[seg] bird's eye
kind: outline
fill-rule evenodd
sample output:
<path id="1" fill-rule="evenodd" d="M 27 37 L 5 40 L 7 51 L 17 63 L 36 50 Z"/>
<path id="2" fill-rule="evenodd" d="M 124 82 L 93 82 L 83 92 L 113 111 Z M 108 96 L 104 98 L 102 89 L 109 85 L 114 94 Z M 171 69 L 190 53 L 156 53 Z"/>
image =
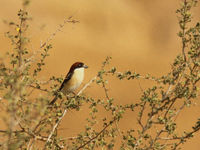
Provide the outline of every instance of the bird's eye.
<path id="1" fill-rule="evenodd" d="M 79 64 L 78 67 L 82 67 L 82 64 Z"/>

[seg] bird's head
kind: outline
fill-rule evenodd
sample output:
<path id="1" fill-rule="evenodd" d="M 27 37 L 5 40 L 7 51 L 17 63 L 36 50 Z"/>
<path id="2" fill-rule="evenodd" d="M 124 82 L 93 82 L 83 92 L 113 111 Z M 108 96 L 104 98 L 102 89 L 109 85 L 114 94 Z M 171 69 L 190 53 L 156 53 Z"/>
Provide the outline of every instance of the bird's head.
<path id="1" fill-rule="evenodd" d="M 70 72 L 73 72 L 78 69 L 84 69 L 88 68 L 88 66 L 81 62 L 77 62 L 73 64 L 70 69 Z"/>

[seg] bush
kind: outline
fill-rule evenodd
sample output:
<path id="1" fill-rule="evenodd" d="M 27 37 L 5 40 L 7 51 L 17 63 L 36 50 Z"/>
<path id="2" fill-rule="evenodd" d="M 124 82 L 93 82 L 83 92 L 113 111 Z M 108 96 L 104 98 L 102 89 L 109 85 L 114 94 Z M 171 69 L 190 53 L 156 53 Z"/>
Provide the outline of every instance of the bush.
<path id="1" fill-rule="evenodd" d="M 200 119 L 197 118 L 197 122 L 189 129 L 181 134 L 177 132 L 178 128 L 177 123 L 178 114 L 182 113 L 187 108 L 192 109 L 191 105 L 196 103 L 199 92 L 200 68 L 200 23 L 198 22 L 193 26 L 189 26 L 192 20 L 191 9 L 197 4 L 198 0 L 185 0 L 181 3 L 181 7 L 177 11 L 180 28 L 178 35 L 181 39 L 182 45 L 181 53 L 175 59 L 171 66 L 171 71 L 167 74 L 160 77 L 154 77 L 150 75 L 142 75 L 136 72 L 128 71 L 120 72 L 114 67 L 109 67 L 110 57 L 106 58 L 96 76 L 89 81 L 79 92 L 78 94 L 65 96 L 57 90 L 64 78 L 52 76 L 48 81 L 40 81 L 38 74 L 45 65 L 45 60 L 49 55 L 49 51 L 52 47 L 50 42 L 59 30 L 52 34 L 48 40 L 41 45 L 39 53 L 40 57 L 36 54 L 30 55 L 30 52 L 26 45 L 30 40 L 25 34 L 28 29 L 28 24 L 30 20 L 28 13 L 25 9 L 30 1 L 25 0 L 23 4 L 23 9 L 18 11 L 19 23 L 12 22 L 8 23 L 15 30 L 6 32 L 6 36 L 11 40 L 13 50 L 7 52 L 8 61 L 2 60 L 0 66 L 0 94 L 1 104 L 4 109 L 0 112 L 7 115 L 3 118 L 7 128 L 0 130 L 0 136 L 1 140 L 0 145 L 1 149 L 43 149 L 73 149 L 94 149 L 98 148 L 111 149 L 117 148 L 123 150 L 127 149 L 148 150 L 153 149 L 157 150 L 168 149 L 177 149 L 189 139 L 193 138 L 194 134 L 200 130 Z M 120 80 L 150 80 L 154 82 L 153 86 L 145 90 L 141 89 L 142 93 L 141 97 L 138 103 L 134 103 L 122 105 L 115 104 L 115 100 L 110 95 L 107 88 L 107 77 L 116 78 Z M 56 130 L 63 118 L 67 115 L 69 110 L 74 110 L 79 111 L 82 106 L 87 106 L 89 109 L 89 116 L 85 125 L 85 129 L 75 137 L 65 138 L 60 137 Z M 92 83 L 99 85 L 104 91 L 106 99 L 94 98 L 82 94 L 85 89 Z M 121 130 L 118 125 L 127 112 L 135 112 L 139 115 L 135 119 L 137 124 L 126 130 Z M 61 100 L 51 107 L 48 104 L 54 95 L 58 95 Z M 78 23 L 70 16 L 60 27 L 61 29 L 65 23 Z M 107 112 L 110 117 L 105 116 L 102 118 L 98 117 L 99 110 Z M 37 89 L 37 94 L 32 93 Z M 97 127 L 101 126 L 100 131 Z"/>

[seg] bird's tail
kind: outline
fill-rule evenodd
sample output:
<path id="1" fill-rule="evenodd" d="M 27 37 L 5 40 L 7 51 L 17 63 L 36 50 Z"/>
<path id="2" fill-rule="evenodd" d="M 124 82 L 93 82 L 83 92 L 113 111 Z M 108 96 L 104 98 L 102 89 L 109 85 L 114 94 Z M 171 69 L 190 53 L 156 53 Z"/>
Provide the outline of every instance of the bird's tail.
<path id="1" fill-rule="evenodd" d="M 59 97 L 55 96 L 53 100 L 49 103 L 49 105 L 53 105 L 57 99 Z"/>

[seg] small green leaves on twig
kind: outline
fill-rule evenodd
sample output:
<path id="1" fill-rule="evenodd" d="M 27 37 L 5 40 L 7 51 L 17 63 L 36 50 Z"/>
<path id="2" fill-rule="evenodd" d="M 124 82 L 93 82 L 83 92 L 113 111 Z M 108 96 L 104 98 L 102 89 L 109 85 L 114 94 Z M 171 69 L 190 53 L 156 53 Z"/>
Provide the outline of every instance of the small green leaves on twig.
<path id="1" fill-rule="evenodd" d="M 33 76 L 37 76 L 38 73 L 42 70 L 42 66 L 46 65 L 45 64 L 45 62 L 44 62 L 47 56 L 49 56 L 49 51 L 52 47 L 52 45 L 50 44 L 46 46 L 43 50 L 45 52 L 41 53 L 41 58 L 37 64 L 37 68 L 35 69 L 34 70 Z"/>

